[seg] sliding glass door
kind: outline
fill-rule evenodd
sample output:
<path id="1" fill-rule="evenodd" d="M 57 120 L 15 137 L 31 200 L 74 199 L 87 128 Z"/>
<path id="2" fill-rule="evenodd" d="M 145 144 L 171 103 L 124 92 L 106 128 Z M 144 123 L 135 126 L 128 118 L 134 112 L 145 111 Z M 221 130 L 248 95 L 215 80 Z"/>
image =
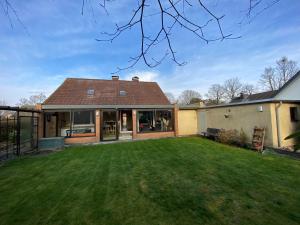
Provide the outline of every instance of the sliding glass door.
<path id="1" fill-rule="evenodd" d="M 118 130 L 117 115 L 117 111 L 115 110 L 106 110 L 108 111 L 103 111 L 102 114 L 101 119 L 102 117 L 101 126 L 101 140 L 104 141 L 108 141 L 117 140 L 118 136 Z"/>

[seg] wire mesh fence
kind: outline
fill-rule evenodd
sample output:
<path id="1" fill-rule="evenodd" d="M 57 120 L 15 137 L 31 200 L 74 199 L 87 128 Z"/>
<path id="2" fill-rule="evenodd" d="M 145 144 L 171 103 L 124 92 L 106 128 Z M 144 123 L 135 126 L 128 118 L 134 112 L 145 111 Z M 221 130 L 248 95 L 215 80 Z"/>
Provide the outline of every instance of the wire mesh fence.
<path id="1" fill-rule="evenodd" d="M 18 109 L 9 112 L 7 109 L 0 117 L 0 160 L 11 158 L 24 154 L 28 152 L 33 151 L 38 149 L 38 133 L 39 119 L 38 114 L 34 111 L 27 110 L 25 111 Z M 0 108 L 3 113 L 4 109 Z"/>
<path id="2" fill-rule="evenodd" d="M 17 143 L 16 139 L 17 133 L 17 121 L 15 117 L 11 118 L 7 118 L 9 117 L 5 118 L 0 118 L 0 159 L 4 158 L 8 158 L 9 156 L 13 154 L 17 154 Z"/>

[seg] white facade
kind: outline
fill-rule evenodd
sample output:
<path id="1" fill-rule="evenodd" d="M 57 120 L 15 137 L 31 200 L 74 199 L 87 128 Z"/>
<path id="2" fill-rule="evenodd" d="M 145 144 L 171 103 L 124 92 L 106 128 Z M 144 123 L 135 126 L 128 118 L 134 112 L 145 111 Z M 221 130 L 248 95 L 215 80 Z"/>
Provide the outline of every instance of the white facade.
<path id="1" fill-rule="evenodd" d="M 293 79 L 286 87 L 281 90 L 280 91 L 274 98 L 276 100 L 300 100 L 300 75 L 294 75 L 296 76 L 294 80 Z"/>

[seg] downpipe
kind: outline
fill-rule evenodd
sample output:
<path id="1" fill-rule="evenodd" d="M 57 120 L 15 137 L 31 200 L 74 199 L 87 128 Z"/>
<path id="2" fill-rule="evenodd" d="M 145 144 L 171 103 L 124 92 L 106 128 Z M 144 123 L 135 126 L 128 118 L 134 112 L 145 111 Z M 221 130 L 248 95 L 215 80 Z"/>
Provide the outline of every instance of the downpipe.
<path id="1" fill-rule="evenodd" d="M 281 140 L 282 136 L 281 133 L 280 118 L 279 108 L 281 107 L 282 103 L 282 101 L 280 101 L 278 105 L 277 103 L 275 107 L 276 123 L 277 134 L 278 148 L 282 147 L 281 146 Z"/>

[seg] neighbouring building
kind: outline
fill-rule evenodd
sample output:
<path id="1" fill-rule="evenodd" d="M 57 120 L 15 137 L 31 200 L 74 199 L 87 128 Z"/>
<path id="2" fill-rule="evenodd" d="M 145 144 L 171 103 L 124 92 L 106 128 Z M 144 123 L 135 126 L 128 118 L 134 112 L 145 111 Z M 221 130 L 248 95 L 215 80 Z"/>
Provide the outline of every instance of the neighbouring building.
<path id="1" fill-rule="evenodd" d="M 300 128 L 300 72 L 299 72 L 289 80 L 283 87 L 278 90 L 254 94 L 248 96 L 243 94 L 239 97 L 234 99 L 229 103 L 225 104 L 210 106 L 191 105 L 187 106 L 180 106 L 178 113 L 178 133 L 184 135 L 200 134 L 206 131 L 207 128 L 216 128 L 228 130 L 235 129 L 239 131 L 242 129 L 246 134 L 250 142 L 251 141 L 254 127 L 264 127 L 266 130 L 265 143 L 266 146 L 275 147 L 289 147 L 295 144 L 293 139 L 285 140 L 286 137 Z M 187 126 L 186 124 L 191 124 Z"/>
<path id="2" fill-rule="evenodd" d="M 156 82 L 146 82 L 140 81 L 138 77 L 133 77 L 131 81 L 119 80 L 119 76 L 112 76 L 112 80 L 71 78 L 67 78 L 57 89 L 40 107 L 43 111 L 42 121 L 43 125 L 40 132 L 45 137 L 65 137 L 65 143 L 69 144 L 74 143 L 86 143 L 124 139 L 139 139 L 148 138 L 171 137 L 176 136 L 176 108 L 168 100 Z"/>

